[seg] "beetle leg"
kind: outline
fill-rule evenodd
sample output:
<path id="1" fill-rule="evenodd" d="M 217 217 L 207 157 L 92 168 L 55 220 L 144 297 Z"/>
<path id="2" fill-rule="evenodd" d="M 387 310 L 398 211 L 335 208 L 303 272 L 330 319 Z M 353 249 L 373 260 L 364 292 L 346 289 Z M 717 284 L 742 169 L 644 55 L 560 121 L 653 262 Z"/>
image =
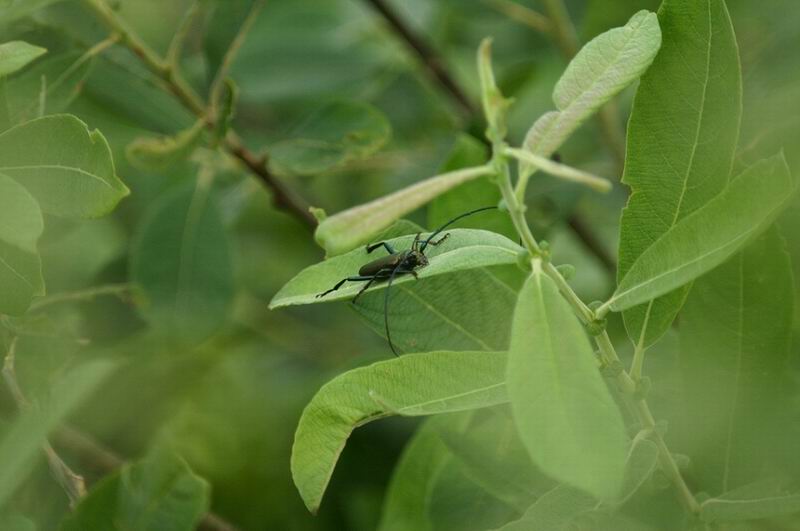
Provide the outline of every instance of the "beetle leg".
<path id="1" fill-rule="evenodd" d="M 364 281 L 371 281 L 375 279 L 375 276 L 353 276 L 351 277 L 347 277 L 338 282 L 334 287 L 322 293 L 316 295 L 315 298 L 321 298 L 332 292 L 337 291 L 344 283 L 349 281 L 353 282 Z"/>
<path id="2" fill-rule="evenodd" d="M 367 244 L 366 249 L 367 253 L 371 253 L 376 249 L 382 247 L 386 249 L 389 254 L 396 254 L 396 250 L 389 243 L 384 241 L 385 242 L 380 242 L 372 244 Z"/>
<path id="3" fill-rule="evenodd" d="M 385 278 L 386 277 L 381 277 L 377 275 L 373 277 L 361 288 L 361 289 L 352 300 L 353 301 L 350 302 L 355 303 L 361 295 L 365 291 L 377 280 L 381 278 Z"/>
<path id="4" fill-rule="evenodd" d="M 435 241 L 430 241 L 429 244 L 435 246 L 437 246 L 445 241 L 450 235 L 450 233 L 445 233 L 439 240 Z"/>

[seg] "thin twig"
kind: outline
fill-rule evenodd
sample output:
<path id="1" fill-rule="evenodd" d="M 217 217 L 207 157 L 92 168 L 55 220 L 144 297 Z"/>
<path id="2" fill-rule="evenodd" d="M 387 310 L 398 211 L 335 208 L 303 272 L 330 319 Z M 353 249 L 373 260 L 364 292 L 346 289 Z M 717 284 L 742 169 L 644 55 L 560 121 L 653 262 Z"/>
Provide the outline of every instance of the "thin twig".
<path id="1" fill-rule="evenodd" d="M 381 15 L 391 28 L 407 46 L 411 48 L 434 79 L 444 90 L 469 120 L 479 115 L 477 109 L 465 92 L 446 68 L 442 59 L 423 37 L 417 33 L 408 25 L 400 17 L 384 0 L 363 0 Z"/>
<path id="2" fill-rule="evenodd" d="M 212 96 L 210 101 L 215 102 L 218 98 L 220 88 L 245 40 L 248 34 L 263 8 L 265 4 L 265 0 L 255 0 L 252 5 L 248 14 L 226 52 L 213 81 L 210 92 Z"/>
<path id="3" fill-rule="evenodd" d="M 70 501 L 70 506 L 73 510 L 78 502 L 86 493 L 85 483 L 83 477 L 75 473 L 60 457 L 55 451 L 47 440 L 41 446 L 47 458 L 50 471 L 66 493 Z M 30 410 L 32 406 L 23 393 L 17 379 L 15 368 L 15 356 L 18 337 L 13 337 L 4 360 L 2 372 L 7 386 L 19 409 L 24 412 Z"/>
<path id="4" fill-rule="evenodd" d="M 85 4 L 95 13 L 112 32 L 119 35 L 120 43 L 125 46 L 144 63 L 147 68 L 164 82 L 175 97 L 188 109 L 198 117 L 205 120 L 209 128 L 214 129 L 214 119 L 208 115 L 208 107 L 171 64 L 160 57 L 135 33 L 127 25 L 108 5 L 104 0 L 84 0 Z M 231 133 L 225 143 L 227 151 L 242 162 L 256 177 L 272 191 L 275 206 L 292 214 L 308 228 L 313 229 L 317 223 L 316 218 L 310 213 L 308 204 L 284 184 L 268 169 L 266 157 L 259 157 L 247 149 L 235 134 Z"/>
<path id="5" fill-rule="evenodd" d="M 511 19 L 519 22 L 546 35 L 552 34 L 552 23 L 549 18 L 534 10 L 511 0 L 484 0 L 485 3 L 499 12 Z"/>
<path id="6" fill-rule="evenodd" d="M 133 285 L 126 283 L 120 284 L 113 284 L 98 286 L 82 290 L 55 294 L 39 299 L 32 303 L 30 310 L 31 312 L 40 310 L 49 306 L 69 302 L 74 302 L 91 300 L 101 296 L 114 296 L 122 299 L 133 290 Z"/>

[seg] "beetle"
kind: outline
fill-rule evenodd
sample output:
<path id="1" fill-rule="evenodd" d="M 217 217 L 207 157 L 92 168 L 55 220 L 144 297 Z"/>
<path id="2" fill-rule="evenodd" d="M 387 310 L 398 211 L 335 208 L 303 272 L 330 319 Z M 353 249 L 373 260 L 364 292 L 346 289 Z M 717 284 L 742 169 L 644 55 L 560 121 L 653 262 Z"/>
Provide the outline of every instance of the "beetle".
<path id="1" fill-rule="evenodd" d="M 317 294 L 315 298 L 321 298 L 339 289 L 347 282 L 366 282 L 353 299 L 353 303 L 375 282 L 388 281 L 384 299 L 384 321 L 386 334 L 389 345 L 395 356 L 399 355 L 391 339 L 388 321 L 388 313 L 389 291 L 395 277 L 402 275 L 411 275 L 418 279 L 417 269 L 427 266 L 429 262 L 424 252 L 429 245 L 438 246 L 449 237 L 449 233 L 445 233 L 440 239 L 434 240 L 444 229 L 462 218 L 484 211 L 499 208 L 492 206 L 473 210 L 460 215 L 450 220 L 433 232 L 425 239 L 421 239 L 421 233 L 417 233 L 410 248 L 406 250 L 398 251 L 388 242 L 383 241 L 365 245 L 368 254 L 382 247 L 387 251 L 387 255 L 365 264 L 360 268 L 357 275 L 346 277 L 325 292 Z"/>

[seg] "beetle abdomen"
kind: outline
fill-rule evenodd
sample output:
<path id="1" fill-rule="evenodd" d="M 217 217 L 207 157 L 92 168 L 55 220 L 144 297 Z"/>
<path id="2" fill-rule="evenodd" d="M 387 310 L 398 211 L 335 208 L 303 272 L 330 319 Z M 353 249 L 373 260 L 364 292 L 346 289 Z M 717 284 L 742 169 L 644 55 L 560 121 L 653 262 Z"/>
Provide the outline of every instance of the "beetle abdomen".
<path id="1" fill-rule="evenodd" d="M 382 271 L 390 271 L 394 269 L 399 265 L 403 258 L 404 253 L 396 253 L 379 258 L 362 266 L 359 270 L 359 275 L 366 276 L 373 276 Z"/>

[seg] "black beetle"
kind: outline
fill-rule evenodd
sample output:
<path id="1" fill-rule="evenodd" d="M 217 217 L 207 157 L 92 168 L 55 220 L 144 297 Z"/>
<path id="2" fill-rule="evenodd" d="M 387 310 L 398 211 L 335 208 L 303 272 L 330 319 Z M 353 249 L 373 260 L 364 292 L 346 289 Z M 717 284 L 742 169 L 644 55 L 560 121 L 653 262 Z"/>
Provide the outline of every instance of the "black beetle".
<path id="1" fill-rule="evenodd" d="M 366 282 L 362 289 L 357 293 L 352 302 L 356 301 L 364 291 L 370 287 L 373 283 L 388 280 L 384 302 L 384 316 L 386 336 L 393 354 L 399 355 L 391 340 L 388 322 L 388 306 L 389 290 L 395 277 L 399 275 L 411 274 L 418 279 L 417 269 L 428 265 L 428 260 L 424 252 L 428 245 L 438 246 L 450 236 L 448 232 L 438 240 L 434 240 L 444 229 L 460 219 L 480 212 L 498 208 L 494 206 L 481 208 L 464 213 L 452 219 L 440 227 L 424 240 L 420 239 L 421 233 L 417 233 L 409 250 L 396 251 L 389 242 L 384 241 L 366 245 L 366 250 L 368 254 L 381 247 L 385 248 L 389 254 L 366 264 L 360 268 L 357 276 L 346 277 L 340 281 L 332 288 L 315 296 L 319 299 L 337 290 L 347 282 Z"/>

